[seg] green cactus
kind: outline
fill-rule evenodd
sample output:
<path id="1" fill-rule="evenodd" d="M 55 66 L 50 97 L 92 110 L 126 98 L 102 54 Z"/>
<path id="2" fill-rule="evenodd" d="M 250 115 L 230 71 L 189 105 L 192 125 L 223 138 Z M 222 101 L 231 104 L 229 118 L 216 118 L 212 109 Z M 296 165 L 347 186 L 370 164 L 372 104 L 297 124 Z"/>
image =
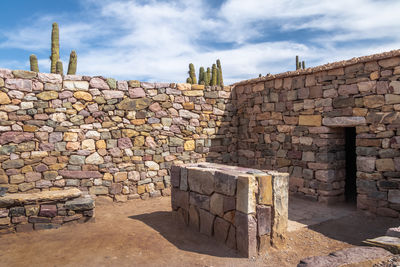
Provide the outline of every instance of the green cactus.
<path id="1" fill-rule="evenodd" d="M 299 56 L 297 54 L 296 57 L 296 70 L 300 69 L 299 68 L 299 64 L 300 64 L 299 60 Z"/>
<path id="2" fill-rule="evenodd" d="M 216 63 L 217 61 L 218 75 L 219 79 L 218 79 L 217 83 L 219 86 L 223 86 L 223 79 L 222 70 L 221 63 L 219 59 L 217 59 Z"/>
<path id="3" fill-rule="evenodd" d="M 305 61 L 302 61 L 302 69 L 305 69 Z"/>
<path id="4" fill-rule="evenodd" d="M 189 76 L 186 81 L 186 83 L 188 83 L 192 84 L 192 80 Z"/>
<path id="5" fill-rule="evenodd" d="M 63 65 L 61 60 L 58 60 L 56 64 L 56 73 L 62 75 L 63 75 Z"/>
<path id="6" fill-rule="evenodd" d="M 76 74 L 77 62 L 77 56 L 75 51 L 73 49 L 70 54 L 68 69 L 68 70 L 67 74 L 70 75 L 74 75 Z"/>
<path id="7" fill-rule="evenodd" d="M 205 83 L 205 76 L 204 67 L 200 67 L 199 70 L 199 84 L 202 84 L 202 81 L 204 85 Z"/>
<path id="8" fill-rule="evenodd" d="M 259 74 L 259 78 L 263 77 L 262 76 L 262 74 Z"/>
<path id="9" fill-rule="evenodd" d="M 30 56 L 30 70 L 35 72 L 39 72 L 38 62 L 37 57 L 33 54 L 31 55 Z"/>
<path id="10" fill-rule="evenodd" d="M 59 30 L 58 25 L 57 23 L 53 23 L 52 26 L 51 45 L 51 57 L 50 55 L 51 63 L 51 73 L 56 73 L 56 66 L 59 59 Z"/>
<path id="11" fill-rule="evenodd" d="M 189 75 L 192 81 L 192 84 L 197 84 L 197 80 L 194 66 L 191 62 L 189 65 Z"/>
<path id="12" fill-rule="evenodd" d="M 217 79 L 218 73 L 217 69 L 216 64 L 213 64 L 212 67 L 212 71 L 211 84 L 209 85 L 214 86 L 218 85 L 217 84 Z"/>
<path id="13" fill-rule="evenodd" d="M 207 71 L 205 74 L 205 84 L 206 86 L 210 86 L 211 78 L 211 70 L 208 66 Z"/>

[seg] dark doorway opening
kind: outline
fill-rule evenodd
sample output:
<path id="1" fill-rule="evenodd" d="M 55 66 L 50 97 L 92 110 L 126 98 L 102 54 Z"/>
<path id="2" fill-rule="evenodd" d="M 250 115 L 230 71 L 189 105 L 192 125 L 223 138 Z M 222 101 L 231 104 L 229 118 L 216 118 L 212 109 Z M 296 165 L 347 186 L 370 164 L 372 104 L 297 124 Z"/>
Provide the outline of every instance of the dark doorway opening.
<path id="1" fill-rule="evenodd" d="M 356 164 L 356 130 L 353 126 L 349 128 L 345 128 L 345 135 L 346 169 L 345 190 L 345 194 L 346 202 L 356 203 L 357 197 L 356 174 L 357 169 Z"/>

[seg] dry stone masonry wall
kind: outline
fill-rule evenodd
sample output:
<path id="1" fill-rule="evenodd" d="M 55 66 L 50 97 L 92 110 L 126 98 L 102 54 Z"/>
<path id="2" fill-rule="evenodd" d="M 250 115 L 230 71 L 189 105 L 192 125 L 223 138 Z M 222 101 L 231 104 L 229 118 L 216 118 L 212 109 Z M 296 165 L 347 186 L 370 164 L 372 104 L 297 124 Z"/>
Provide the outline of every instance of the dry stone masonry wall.
<path id="1" fill-rule="evenodd" d="M 400 205 L 400 112 L 400 50 L 390 52 L 331 64 L 316 68 L 241 82 L 236 85 L 233 91 L 235 95 L 237 112 L 239 122 L 237 152 L 239 165 L 265 169 L 272 169 L 290 173 L 290 190 L 305 197 L 324 202 L 331 203 L 344 200 L 346 169 L 345 136 L 345 127 L 356 127 L 357 207 L 384 216 L 399 217 Z"/>
<path id="2" fill-rule="evenodd" d="M 265 254 L 271 242 L 276 245 L 281 244 L 284 240 L 287 227 L 288 215 L 288 174 L 274 171 L 262 171 L 258 170 L 211 163 L 198 163 L 196 164 L 186 164 L 179 166 L 172 166 L 171 175 L 172 192 L 171 196 L 172 208 L 177 220 L 199 232 L 213 237 L 217 240 L 233 249 L 237 249 L 243 256 L 254 257 L 260 254 Z"/>
<path id="3" fill-rule="evenodd" d="M 170 178 L 169 169 L 172 164 L 206 161 L 206 157 L 215 161 L 231 161 L 237 146 L 224 143 L 227 136 L 233 145 L 235 130 L 230 130 L 230 118 L 234 117 L 234 111 L 229 101 L 230 87 L 205 87 L 201 85 L 138 82 L 134 80 L 128 81 L 118 81 L 101 77 L 93 77 L 70 75 L 64 76 L 26 71 L 0 69 L 0 186 L 7 194 L 78 188 L 93 195 L 108 195 L 119 201 L 135 198 L 145 198 L 170 194 Z M 220 146 L 211 147 L 211 140 Z"/>

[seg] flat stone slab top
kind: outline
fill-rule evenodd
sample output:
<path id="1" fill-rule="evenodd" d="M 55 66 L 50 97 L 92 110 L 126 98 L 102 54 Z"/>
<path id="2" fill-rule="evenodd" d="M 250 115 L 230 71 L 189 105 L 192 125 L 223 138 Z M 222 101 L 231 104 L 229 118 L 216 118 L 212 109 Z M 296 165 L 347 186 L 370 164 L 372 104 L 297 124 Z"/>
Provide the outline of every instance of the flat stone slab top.
<path id="1" fill-rule="evenodd" d="M 396 237 L 400 238 L 400 226 L 398 227 L 389 228 L 386 233 L 386 236 Z"/>
<path id="2" fill-rule="evenodd" d="M 34 193 L 28 193 L 8 194 L 4 196 L 0 197 L 0 207 L 7 207 L 21 205 L 41 202 L 52 201 L 62 200 L 80 197 L 82 193 L 79 189 L 75 188 L 70 189 L 54 191 L 45 191 Z"/>
<path id="3" fill-rule="evenodd" d="M 368 239 L 362 243 L 377 247 L 381 247 L 391 252 L 396 254 L 400 254 L 400 238 L 391 236 L 383 236 L 372 239 Z"/>
<path id="4" fill-rule="evenodd" d="M 319 256 L 311 257 L 301 260 L 297 267 L 328 267 L 351 266 L 372 266 L 380 261 L 385 260 L 394 255 L 382 248 L 372 247 L 353 247 L 334 252 L 326 256 Z"/>

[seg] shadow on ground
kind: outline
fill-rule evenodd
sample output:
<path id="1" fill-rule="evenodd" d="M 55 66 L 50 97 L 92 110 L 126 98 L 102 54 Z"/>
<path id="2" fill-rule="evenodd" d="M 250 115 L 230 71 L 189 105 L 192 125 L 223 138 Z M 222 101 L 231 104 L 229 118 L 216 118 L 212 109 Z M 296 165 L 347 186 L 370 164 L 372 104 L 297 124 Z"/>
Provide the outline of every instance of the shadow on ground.
<path id="1" fill-rule="evenodd" d="M 163 236 L 167 240 L 179 249 L 192 252 L 220 257 L 240 258 L 241 256 L 231 249 L 211 238 L 198 232 L 197 232 L 182 224 L 178 223 L 174 220 L 172 212 L 164 211 L 158 211 L 156 212 L 146 213 L 137 215 L 129 216 L 130 219 L 141 221 L 152 228 Z M 218 245 L 218 249 L 214 249 L 217 247 Z"/>

